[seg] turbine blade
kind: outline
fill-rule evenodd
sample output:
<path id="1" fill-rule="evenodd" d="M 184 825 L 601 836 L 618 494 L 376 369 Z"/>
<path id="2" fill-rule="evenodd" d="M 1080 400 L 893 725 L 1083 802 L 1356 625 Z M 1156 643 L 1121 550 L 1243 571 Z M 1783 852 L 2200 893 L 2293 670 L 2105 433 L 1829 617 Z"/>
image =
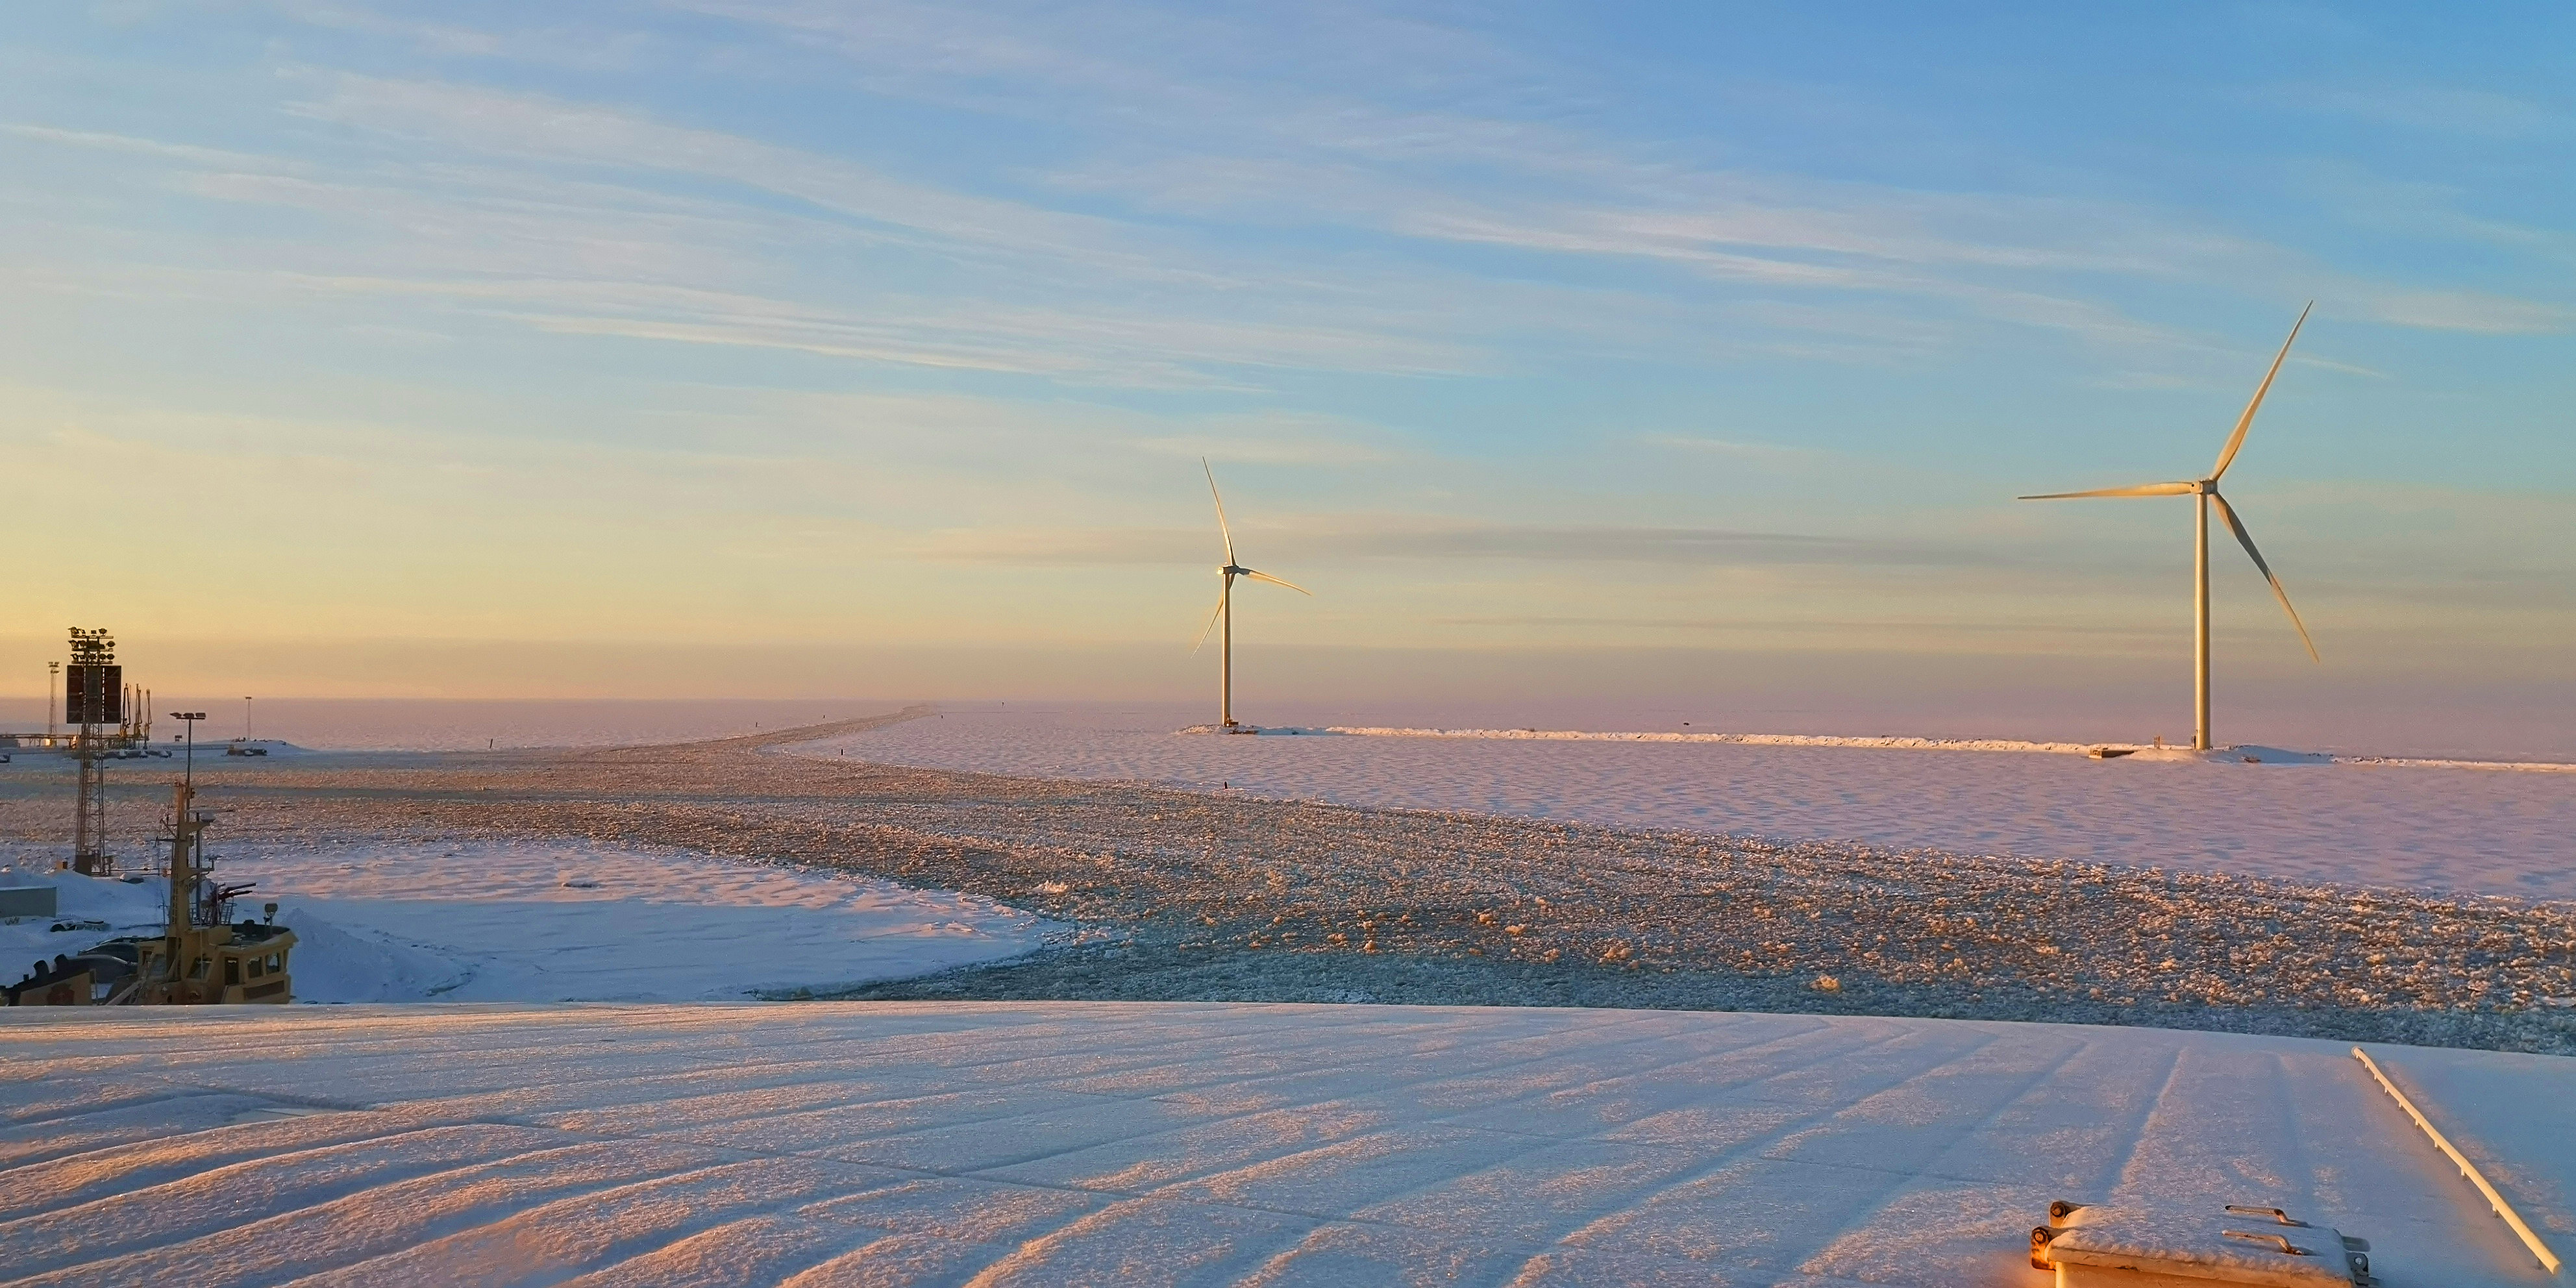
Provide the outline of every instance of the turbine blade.
<path id="1" fill-rule="evenodd" d="M 1246 569 L 1244 575 L 1252 579 L 1279 585 L 1311 596 L 1312 592 L 1285 580 L 1262 572 Z"/>
<path id="2" fill-rule="evenodd" d="M 1224 611 L 1230 590 L 1231 574 L 1226 579 L 1227 585 L 1222 589 L 1216 605 L 1198 637 L 1193 644 L 1191 652 L 1195 654 L 1204 644 L 1205 640 L 1213 630 Z"/>
<path id="3" fill-rule="evenodd" d="M 2171 482 L 2141 485 L 2129 487 L 2054 494 L 2022 496 L 2016 499 L 2065 499 L 2107 497 L 2142 497 L 2192 494 L 2199 486 L 2192 482 Z"/>
<path id="4" fill-rule="evenodd" d="M 2241 416 L 2215 464 L 2210 479 L 2214 482 L 2223 476 L 2243 443 L 2251 424 L 2313 305 L 2311 300 L 2299 316 L 2279 353 Z"/>
<path id="5" fill-rule="evenodd" d="M 2321 662 L 2314 645 L 2279 580 L 2269 567 L 2242 523 L 2223 497 L 2213 491 L 2211 498 L 2230 529 L 2269 583 L 2274 594 L 2296 628 L 2313 661 Z"/>
<path id="6" fill-rule="evenodd" d="M 1230 530 L 1222 504 L 1222 500 L 1212 473 L 1212 468 L 1204 456 L 1201 463 L 1209 481 L 1224 542 L 1227 563 L 1230 567 L 1236 563 L 1234 551 L 1231 541 Z"/>

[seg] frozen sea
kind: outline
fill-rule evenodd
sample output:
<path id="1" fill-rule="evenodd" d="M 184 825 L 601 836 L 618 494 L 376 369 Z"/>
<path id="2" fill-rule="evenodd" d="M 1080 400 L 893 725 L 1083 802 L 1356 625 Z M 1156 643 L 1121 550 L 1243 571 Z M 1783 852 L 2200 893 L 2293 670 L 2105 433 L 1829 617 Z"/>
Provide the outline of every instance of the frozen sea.
<path id="1" fill-rule="evenodd" d="M 901 709 L 907 701 L 886 699 L 537 700 L 317 699 L 159 699 L 159 712 L 199 707 L 210 712 L 197 737 L 208 747 L 245 736 L 312 749 L 343 751 L 434 751 L 639 745 L 712 739 L 826 722 Z M 46 728 L 44 704 L 28 698 L 0 698 L 0 730 L 38 732 Z M 155 738 L 176 737 L 182 726 L 165 716 L 155 724 Z"/>
<path id="2" fill-rule="evenodd" d="M 2155 763 L 2030 753 L 1717 744 L 1322 736 L 1215 737 L 1174 732 L 1207 717 L 1202 706 L 1015 704 L 966 707 L 798 749 L 798 754 L 858 757 L 891 764 L 1014 775 L 1143 782 L 1341 804 L 1494 814 L 1792 840 L 1826 839 L 1971 854 L 2002 854 L 2440 891 L 2576 900 L 2576 774 L 2338 764 Z"/>

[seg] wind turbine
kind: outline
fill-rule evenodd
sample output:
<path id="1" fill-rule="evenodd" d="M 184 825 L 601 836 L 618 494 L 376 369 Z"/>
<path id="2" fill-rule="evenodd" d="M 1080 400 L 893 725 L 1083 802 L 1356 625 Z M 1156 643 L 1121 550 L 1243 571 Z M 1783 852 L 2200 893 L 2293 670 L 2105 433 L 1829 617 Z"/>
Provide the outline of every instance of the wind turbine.
<path id="1" fill-rule="evenodd" d="M 2195 618 L 2196 750 L 2211 749 L 2209 513 L 2213 505 L 2262 574 L 2296 629 L 2313 662 L 2320 659 L 2285 591 L 2233 510 L 2218 491 L 2219 481 L 2235 458 L 2262 403 L 2313 305 L 2313 300 L 2302 311 L 2275 360 L 2243 412 L 2206 478 L 2090 491 L 2019 497 L 2024 500 L 2108 497 L 2114 498 L 2195 495 L 2197 511 L 2195 555 Z"/>
<path id="2" fill-rule="evenodd" d="M 1232 545 L 1230 531 L 1211 467 L 1203 456 L 1202 463 L 1209 482 L 1224 543 L 1226 562 L 1219 570 L 1222 578 L 1220 595 L 1214 611 L 1193 647 L 1193 653 L 1203 646 L 1208 633 L 1222 621 L 1223 627 L 1221 642 L 1220 731 L 1231 732 L 1238 726 L 1231 714 L 1231 589 L 1238 576 L 1279 585 L 1311 596 L 1311 592 L 1283 579 L 1239 565 Z"/>

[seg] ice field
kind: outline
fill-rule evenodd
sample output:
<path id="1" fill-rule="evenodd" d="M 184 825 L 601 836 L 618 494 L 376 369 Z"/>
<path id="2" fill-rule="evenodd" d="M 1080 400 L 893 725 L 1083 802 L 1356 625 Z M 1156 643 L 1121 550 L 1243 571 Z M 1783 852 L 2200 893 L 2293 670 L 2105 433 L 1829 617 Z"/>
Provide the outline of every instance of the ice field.
<path id="1" fill-rule="evenodd" d="M 1361 805 L 1488 813 L 1787 839 L 1826 839 L 1974 854 L 2000 853 L 2362 885 L 2576 900 L 2576 774 L 2408 766 L 2111 760 L 2038 753 L 1690 743 L 1337 736 L 1186 737 L 1173 730 L 1206 717 L 1202 708 L 1056 706 L 950 711 L 801 748 L 801 754 L 855 756 L 888 763 L 1005 774 L 1151 782 Z"/>
<path id="2" fill-rule="evenodd" d="M 0 1280 L 19 1286 L 127 1283 L 367 1285 L 1090 1284 L 2039 1284 L 2025 1241 L 2050 1200 L 2282 1205 L 2370 1241 L 2381 1282 L 2403 1288 L 2544 1284 L 2537 1265 L 2339 1044 L 2146 1030 L 1848 1017 L 1528 1009 L 1065 1004 L 255 1008 L 193 1012 L 1 1012 Z M 2374 1052 L 2555 1242 L 2570 1241 L 2576 1131 L 2563 1058 L 2397 1047 Z"/>
<path id="3" fill-rule="evenodd" d="M 160 1011 L 0 1011 L 0 1283 L 756 1285 L 1161 1283 L 2032 1285 L 2026 1238 L 2052 1199 L 2158 1206 L 2279 1205 L 2370 1241 L 2380 1283 L 2427 1288 L 2551 1282 L 2339 1041 L 1989 1020 L 1531 1007 L 1089 1002 L 735 1003 L 748 993 L 898 976 L 1025 953 L 1054 927 L 997 901 L 808 867 L 802 852 L 943 855 L 953 835 L 1034 891 L 1131 849 L 1109 886 L 1150 897 L 1161 815 L 1115 791 L 976 779 L 882 785 L 757 750 L 679 750 L 614 760 L 516 760 L 448 771 L 262 767 L 296 795 L 242 794 L 223 868 L 299 929 L 298 996 L 353 1005 Z M 1263 806 L 1240 793 L 2136 863 L 2192 837 L 2174 818 L 2210 815 L 2204 866 L 2335 881 L 2559 892 L 2566 775 L 2340 765 L 2105 762 L 2036 753 L 1394 737 L 1187 737 L 1105 713 L 924 718 L 794 748 L 797 755 L 1039 775 L 1172 782 L 1239 799 L 1191 798 L 1190 893 L 1281 862 L 1264 845 L 1309 848 L 1291 891 L 1327 899 L 1343 872 L 1386 874 L 1349 827 L 1423 865 L 1466 845 L 1459 877 L 1603 881 L 1612 867 L 1468 836 L 1524 823 Z M 2493 1051 L 2374 1045 L 2373 1053 L 2562 1253 L 2576 1243 L 2576 1061 Z M 158 921 L 154 889 L 61 876 L 66 913 L 133 929 Z M 1761 861 L 1786 873 L 1801 859 L 1947 871 L 1939 857 L 1825 848 Z M 972 885 L 967 866 L 879 869 L 923 886 Z M 71 938 L 25 922 L 0 929 L 0 953 Z M 2444 808 L 2462 821 L 2443 839 L 2404 816 Z M 2012 844 L 1941 840 L 1971 827 L 2019 830 Z M 2331 818 L 2378 801 L 2378 832 Z M 713 857 L 729 837 L 781 863 Z M 500 839 L 499 829 L 576 829 L 558 840 Z M 840 809 L 890 831 L 828 832 Z M 2090 832 L 2132 828 L 2127 849 Z"/>
<path id="4" fill-rule="evenodd" d="M 306 1002 L 448 1001 L 739 1000 L 757 991 L 831 987 L 1019 955 L 1040 946 L 1047 923 L 974 896 L 674 851 L 527 842 L 406 843 L 318 839 L 291 846 L 229 846 L 222 879 L 258 883 L 235 912 L 253 916 L 270 899 L 300 938 L 291 965 L 296 998 Z M 105 922 L 107 931 L 57 935 L 44 923 L 0 924 L 0 965 L 15 980 L 32 957 L 82 949 L 109 934 L 156 933 L 164 915 L 162 888 L 50 874 L 6 879 L 53 881 L 65 917 Z"/>

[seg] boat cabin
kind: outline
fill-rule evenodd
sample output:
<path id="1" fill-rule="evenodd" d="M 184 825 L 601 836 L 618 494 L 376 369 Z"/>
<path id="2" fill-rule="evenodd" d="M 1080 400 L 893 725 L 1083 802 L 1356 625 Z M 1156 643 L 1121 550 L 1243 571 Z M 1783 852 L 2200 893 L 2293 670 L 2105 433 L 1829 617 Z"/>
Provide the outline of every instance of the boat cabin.
<path id="1" fill-rule="evenodd" d="M 191 929 L 180 937 L 138 940 L 139 976 L 157 996 L 138 1000 L 175 1004 L 285 1003 L 292 1000 L 288 960 L 296 941 L 293 932 L 286 927 L 245 920 L 238 923 Z"/>

